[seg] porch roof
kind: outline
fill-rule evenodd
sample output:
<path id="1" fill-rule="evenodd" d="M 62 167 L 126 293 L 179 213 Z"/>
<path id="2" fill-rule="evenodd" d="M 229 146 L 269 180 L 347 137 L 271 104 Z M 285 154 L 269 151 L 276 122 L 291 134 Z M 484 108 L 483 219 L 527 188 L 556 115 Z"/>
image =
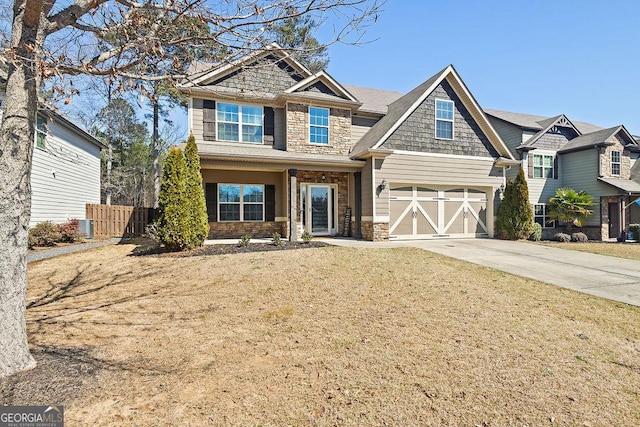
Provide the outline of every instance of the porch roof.
<path id="1" fill-rule="evenodd" d="M 317 154 L 309 153 L 292 152 L 275 149 L 271 146 L 247 144 L 212 142 L 198 142 L 198 153 L 202 159 L 230 160 L 238 162 L 265 163 L 288 165 L 315 165 L 319 167 L 324 166 L 333 166 L 355 168 L 361 168 L 365 165 L 365 161 L 350 159 L 348 155 Z"/>
<path id="2" fill-rule="evenodd" d="M 640 183 L 632 180 L 611 178 L 602 178 L 601 176 L 598 180 L 614 187 L 626 193 L 640 194 Z"/>

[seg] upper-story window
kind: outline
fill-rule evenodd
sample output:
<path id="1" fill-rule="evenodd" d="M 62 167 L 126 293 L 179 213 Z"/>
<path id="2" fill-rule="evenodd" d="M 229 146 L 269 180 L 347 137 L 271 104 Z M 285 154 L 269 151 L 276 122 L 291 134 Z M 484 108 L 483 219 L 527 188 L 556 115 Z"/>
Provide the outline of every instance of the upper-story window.
<path id="1" fill-rule="evenodd" d="M 223 141 L 229 141 L 255 143 L 263 143 L 263 107 L 224 103 L 219 102 L 217 105 L 217 139 Z"/>
<path id="2" fill-rule="evenodd" d="M 36 147 L 45 151 L 46 147 L 46 140 L 48 132 L 47 118 L 39 115 L 37 116 L 36 131 Z"/>
<path id="3" fill-rule="evenodd" d="M 454 111 L 454 102 L 452 101 L 436 99 L 436 110 L 435 114 L 436 124 L 436 138 L 443 139 L 453 139 Z"/>
<path id="4" fill-rule="evenodd" d="M 541 155 L 533 154 L 533 178 L 554 178 L 553 165 L 553 160 L 554 160 L 552 155 Z"/>
<path id="5" fill-rule="evenodd" d="M 611 152 L 611 174 L 614 175 L 620 175 L 621 167 L 621 152 L 619 151 L 615 151 L 615 150 Z"/>
<path id="6" fill-rule="evenodd" d="M 310 130 L 309 134 L 310 138 L 310 143 L 317 144 L 329 144 L 329 108 L 309 107 L 309 116 Z"/>

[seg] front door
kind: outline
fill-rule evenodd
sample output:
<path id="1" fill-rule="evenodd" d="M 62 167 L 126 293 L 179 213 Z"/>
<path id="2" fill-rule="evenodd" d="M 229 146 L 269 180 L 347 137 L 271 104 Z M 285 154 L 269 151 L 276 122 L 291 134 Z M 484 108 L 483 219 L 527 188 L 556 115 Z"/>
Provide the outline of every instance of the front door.
<path id="1" fill-rule="evenodd" d="M 608 205 L 608 210 L 609 232 L 609 238 L 618 238 L 620 235 L 620 229 L 619 218 L 620 220 L 619 204 L 610 202 Z"/>
<path id="2" fill-rule="evenodd" d="M 301 205 L 302 225 L 303 229 L 314 235 L 330 235 L 335 233 L 335 220 L 334 216 L 335 202 L 335 190 L 331 185 L 311 184 L 301 185 Z"/>

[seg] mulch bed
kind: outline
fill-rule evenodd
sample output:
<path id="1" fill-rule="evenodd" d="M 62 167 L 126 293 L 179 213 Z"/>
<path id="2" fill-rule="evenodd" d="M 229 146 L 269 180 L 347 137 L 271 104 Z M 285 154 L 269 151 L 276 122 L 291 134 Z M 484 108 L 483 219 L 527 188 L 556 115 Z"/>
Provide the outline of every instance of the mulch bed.
<path id="1" fill-rule="evenodd" d="M 250 243 L 246 246 L 243 246 L 238 243 L 230 244 L 219 244 L 207 245 L 190 251 L 176 252 L 169 251 L 153 242 L 147 241 L 142 242 L 137 241 L 138 246 L 132 253 L 133 256 L 153 256 L 178 258 L 196 256 L 222 255 L 263 252 L 303 249 L 326 247 L 331 245 L 320 241 L 301 242 L 281 241 L 280 245 L 275 245 L 271 243 Z"/>

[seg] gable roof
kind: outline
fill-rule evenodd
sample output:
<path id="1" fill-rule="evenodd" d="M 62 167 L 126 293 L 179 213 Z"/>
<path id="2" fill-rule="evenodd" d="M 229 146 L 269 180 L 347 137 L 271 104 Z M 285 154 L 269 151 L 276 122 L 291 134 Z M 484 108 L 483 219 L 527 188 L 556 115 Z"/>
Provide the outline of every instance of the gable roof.
<path id="1" fill-rule="evenodd" d="M 484 114 L 477 102 L 464 83 L 453 66 L 449 65 L 439 72 L 388 106 L 388 113 L 377 122 L 360 140 L 352 149 L 352 158 L 364 155 L 367 151 L 378 149 L 391 135 L 422 103 L 446 78 L 447 80 L 476 122 L 485 134 L 492 145 L 501 156 L 514 160 L 513 156 Z"/>
<path id="2" fill-rule="evenodd" d="M 582 134 L 564 114 L 559 115 L 545 120 L 541 120 L 539 124 L 544 127 L 538 132 L 532 136 L 524 143 L 517 147 L 517 149 L 524 149 L 528 148 L 533 147 L 534 144 L 554 126 L 558 125 L 559 126 L 566 127 L 570 128 L 574 130 L 578 136 Z"/>
<path id="3" fill-rule="evenodd" d="M 577 137 L 568 142 L 562 149 L 557 152 L 564 153 L 582 150 L 585 149 L 600 145 L 605 144 L 606 140 L 615 135 L 621 132 L 624 138 L 629 142 L 625 145 L 631 144 L 637 146 L 637 142 L 635 140 L 629 133 L 623 125 L 619 125 L 611 128 L 604 129 Z"/>
<path id="4" fill-rule="evenodd" d="M 197 73 L 190 76 L 182 83 L 178 85 L 186 88 L 200 85 L 209 81 L 215 80 L 240 69 L 243 65 L 255 62 L 271 54 L 277 55 L 280 59 L 290 65 L 305 77 L 313 75 L 307 68 L 289 54 L 281 47 L 276 43 L 271 43 L 270 45 L 256 50 L 233 61 L 227 63 L 211 64 L 201 63 L 193 70 Z M 211 65 L 211 67 L 203 70 L 206 65 Z"/>
<path id="5" fill-rule="evenodd" d="M 528 130 L 538 131 L 544 128 L 547 121 L 554 118 L 528 114 L 510 112 L 492 109 L 484 109 L 485 113 L 493 117 Z M 580 122 L 576 121 L 572 123 L 575 127 L 582 134 L 590 133 L 602 129 L 601 127 L 585 122 Z"/>

